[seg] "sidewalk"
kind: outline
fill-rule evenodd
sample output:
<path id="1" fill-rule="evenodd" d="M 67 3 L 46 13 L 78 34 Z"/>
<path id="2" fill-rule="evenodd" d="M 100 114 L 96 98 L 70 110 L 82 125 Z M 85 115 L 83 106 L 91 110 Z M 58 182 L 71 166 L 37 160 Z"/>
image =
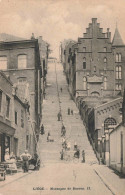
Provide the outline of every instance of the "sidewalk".
<path id="1" fill-rule="evenodd" d="M 125 193 L 125 178 L 119 178 L 121 177 L 115 174 L 117 173 L 113 172 L 115 171 L 111 169 L 105 165 L 94 165 L 93 167 L 96 173 L 101 179 L 105 184 L 112 192 L 113 194 L 118 195 L 124 195 Z"/>
<path id="2" fill-rule="evenodd" d="M 22 178 L 32 173 L 34 171 L 30 171 L 27 173 L 23 173 L 22 170 L 19 169 L 17 173 L 11 174 L 7 174 L 6 176 L 6 180 L 4 181 L 0 180 L 0 188 L 4 187 L 6 185 L 15 181 L 16 180 L 17 182 L 17 180 Z"/>

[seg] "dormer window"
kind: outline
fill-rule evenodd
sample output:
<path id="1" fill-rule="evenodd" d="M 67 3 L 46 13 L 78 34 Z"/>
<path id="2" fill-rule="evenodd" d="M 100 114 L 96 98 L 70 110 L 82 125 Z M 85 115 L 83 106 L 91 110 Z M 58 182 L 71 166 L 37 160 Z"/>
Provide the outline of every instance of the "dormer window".
<path id="1" fill-rule="evenodd" d="M 23 69 L 27 68 L 27 55 L 20 54 L 22 55 L 18 55 L 18 69 Z"/>

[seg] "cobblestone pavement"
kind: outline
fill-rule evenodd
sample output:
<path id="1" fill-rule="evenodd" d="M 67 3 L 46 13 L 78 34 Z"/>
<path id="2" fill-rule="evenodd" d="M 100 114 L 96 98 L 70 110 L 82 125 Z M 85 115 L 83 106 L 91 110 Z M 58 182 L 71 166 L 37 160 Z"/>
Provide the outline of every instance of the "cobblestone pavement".
<path id="1" fill-rule="evenodd" d="M 12 195 L 16 194 L 21 195 L 57 195 L 90 195 L 107 195 L 114 194 L 114 185 L 106 185 L 113 182 L 105 178 L 107 172 L 107 178 L 113 180 L 115 173 L 110 174 L 107 167 L 98 165 L 97 160 L 90 144 L 88 140 L 85 128 L 79 115 L 75 103 L 71 100 L 68 92 L 67 87 L 66 81 L 63 72 L 61 64 L 54 64 L 49 64 L 47 82 L 46 94 L 46 98 L 43 103 L 43 115 L 42 119 L 45 129 L 45 135 L 40 135 L 39 146 L 40 155 L 42 163 L 41 164 L 41 169 L 38 171 L 30 171 L 28 174 L 22 173 L 19 175 L 10 176 L 6 181 L 1 182 L 0 195 Z M 66 128 L 66 136 L 67 140 L 71 142 L 71 151 L 67 153 L 69 153 L 70 157 L 70 161 L 60 160 L 60 152 L 62 148 L 61 135 L 61 130 L 62 122 L 63 123 Z M 73 146 L 75 141 L 76 141 L 81 151 L 84 148 L 86 156 L 86 163 L 81 163 L 81 156 L 79 161 L 74 163 L 72 159 L 74 151 L 73 150 Z M 61 110 L 62 116 L 62 121 L 57 120 L 57 113 Z M 55 142 L 47 142 L 47 135 L 49 131 L 51 135 L 51 139 Z M 67 112 L 68 107 L 73 110 L 73 115 L 68 115 Z M 120 183 L 120 188 L 123 182 L 117 177 L 117 182 Z M 117 188 L 118 195 L 122 195 L 121 190 Z M 60 87 L 63 89 L 61 94 Z M 105 172 L 103 175 L 103 168 Z M 12 177 L 14 179 L 9 179 Z"/>

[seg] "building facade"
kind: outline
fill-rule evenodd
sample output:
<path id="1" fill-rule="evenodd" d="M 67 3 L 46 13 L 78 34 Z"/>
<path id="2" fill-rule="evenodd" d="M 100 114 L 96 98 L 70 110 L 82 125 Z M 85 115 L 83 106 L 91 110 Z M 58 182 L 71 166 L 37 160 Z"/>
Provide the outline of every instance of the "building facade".
<path id="1" fill-rule="evenodd" d="M 92 23 L 89 23 L 89 25 L 86 29 L 86 33 L 83 34 L 83 38 L 78 38 L 78 42 L 71 46 L 67 44 L 66 48 L 70 47 L 70 53 L 65 53 L 66 56 L 65 59 L 69 58 L 69 65 L 67 66 L 69 70 L 73 68 L 72 72 L 75 72 L 75 76 L 69 74 L 68 80 L 71 80 L 71 88 L 75 86 L 75 91 L 73 95 L 75 99 L 79 96 L 91 96 L 102 97 L 115 96 L 123 92 L 124 86 L 124 77 L 125 55 L 125 46 L 119 33 L 118 28 L 116 28 L 114 36 L 113 41 L 111 41 L 111 33 L 107 27 L 107 32 L 104 33 L 102 28 L 101 28 L 99 23 L 97 22 L 97 18 L 92 18 Z M 73 92 L 74 88 L 70 91 Z"/>
<path id="2" fill-rule="evenodd" d="M 34 131 L 38 139 L 40 129 L 41 117 L 42 110 L 41 103 L 41 74 L 40 57 L 38 41 L 37 39 L 32 39 L 34 40 L 24 40 L 18 41 L 4 42 L 0 42 L 0 70 L 6 74 L 10 79 L 15 86 L 19 87 L 20 84 L 25 83 L 23 84 L 28 83 L 29 87 L 29 97 L 28 102 L 29 100 L 30 109 L 29 107 L 30 118 L 32 122 L 33 131 Z M 34 142 L 34 151 L 35 149 L 35 141 Z M 22 91 L 23 95 L 25 94 Z M 35 136 L 34 139 L 35 140 Z"/>
<path id="3" fill-rule="evenodd" d="M 13 142 L 15 131 L 13 117 L 13 111 L 14 99 L 12 93 L 12 83 L 1 71 L 0 74 L 0 162 L 3 161 L 4 161 L 4 157 L 7 151 L 8 152 L 10 153 L 13 149 Z"/>

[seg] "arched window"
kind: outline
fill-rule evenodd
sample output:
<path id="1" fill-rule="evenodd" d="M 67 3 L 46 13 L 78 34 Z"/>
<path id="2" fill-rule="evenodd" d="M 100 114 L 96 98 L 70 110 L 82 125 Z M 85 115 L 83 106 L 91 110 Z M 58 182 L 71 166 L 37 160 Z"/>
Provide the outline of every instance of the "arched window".
<path id="1" fill-rule="evenodd" d="M 107 63 L 107 58 L 105 56 L 104 61 L 104 63 Z"/>
<path id="2" fill-rule="evenodd" d="M 122 77 L 122 71 L 121 66 L 116 66 L 116 79 L 121 79 Z"/>
<path id="3" fill-rule="evenodd" d="M 27 67 L 27 55 L 19 55 L 18 58 L 18 67 L 19 69 L 23 69 Z"/>
<path id="4" fill-rule="evenodd" d="M 115 119 L 113 118 L 107 118 L 104 122 L 104 130 L 108 130 L 110 125 L 111 126 L 112 126 L 117 124 Z"/>
<path id="5" fill-rule="evenodd" d="M 5 56 L 0 56 L 0 70 L 6 70 L 7 68 L 7 57 Z"/>
<path id="6" fill-rule="evenodd" d="M 121 57 L 122 57 L 120 52 L 119 55 L 119 62 L 121 62 Z"/>
<path id="7" fill-rule="evenodd" d="M 107 79 L 108 78 L 104 77 L 104 90 L 108 89 L 107 88 Z"/>
<path id="8" fill-rule="evenodd" d="M 83 69 L 86 69 L 86 58 L 83 58 Z"/>
<path id="9" fill-rule="evenodd" d="M 116 56 L 116 62 L 120 61 L 117 59 L 119 59 L 119 55 L 117 53 Z"/>
<path id="10" fill-rule="evenodd" d="M 121 53 L 117 53 L 116 56 L 116 62 L 121 62 L 122 61 L 122 57 Z"/>
<path id="11" fill-rule="evenodd" d="M 87 81 L 86 77 L 83 77 L 83 90 L 86 90 L 87 88 Z"/>

